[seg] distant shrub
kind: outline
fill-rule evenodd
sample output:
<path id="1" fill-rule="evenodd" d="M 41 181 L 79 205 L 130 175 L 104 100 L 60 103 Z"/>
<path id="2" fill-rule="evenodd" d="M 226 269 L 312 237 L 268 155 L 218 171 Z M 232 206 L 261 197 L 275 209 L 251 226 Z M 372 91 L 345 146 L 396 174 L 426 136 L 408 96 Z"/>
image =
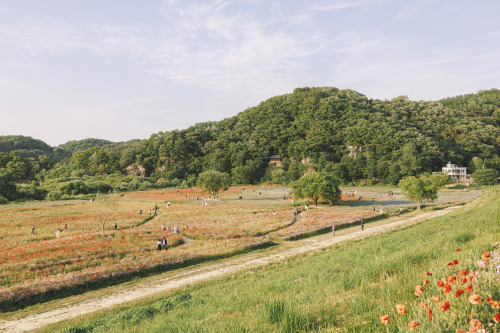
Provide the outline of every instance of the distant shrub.
<path id="1" fill-rule="evenodd" d="M 46 195 L 45 200 L 52 201 L 60 200 L 61 198 L 61 193 L 59 191 L 55 190 L 50 192 Z"/>
<path id="2" fill-rule="evenodd" d="M 4 197 L 0 195 L 0 204 L 7 204 L 9 201 Z"/>

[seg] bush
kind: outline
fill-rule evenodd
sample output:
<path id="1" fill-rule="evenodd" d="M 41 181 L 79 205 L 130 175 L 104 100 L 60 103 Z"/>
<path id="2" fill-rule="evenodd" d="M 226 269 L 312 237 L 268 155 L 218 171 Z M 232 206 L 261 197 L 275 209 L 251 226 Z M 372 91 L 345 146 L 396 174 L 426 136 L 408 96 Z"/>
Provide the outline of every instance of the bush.
<path id="1" fill-rule="evenodd" d="M 59 191 L 55 190 L 50 192 L 46 195 L 45 200 L 52 201 L 60 200 L 61 198 L 61 193 Z"/>
<path id="2" fill-rule="evenodd" d="M 7 204 L 9 201 L 7 199 L 0 195 L 0 204 Z"/>

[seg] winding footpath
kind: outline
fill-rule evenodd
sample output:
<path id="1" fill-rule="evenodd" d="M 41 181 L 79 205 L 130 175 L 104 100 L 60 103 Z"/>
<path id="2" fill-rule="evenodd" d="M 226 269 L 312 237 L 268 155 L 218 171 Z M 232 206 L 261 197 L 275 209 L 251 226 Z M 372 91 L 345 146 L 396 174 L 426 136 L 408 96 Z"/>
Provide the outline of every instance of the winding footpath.
<path id="1" fill-rule="evenodd" d="M 371 237 L 447 214 L 455 210 L 461 206 L 453 206 L 441 210 L 428 212 L 414 212 L 407 215 L 396 216 L 380 221 L 366 224 L 363 232 L 359 226 L 338 230 L 334 236 L 330 233 L 295 241 L 281 243 L 274 247 L 211 262 L 201 264 L 149 277 L 135 282 L 131 282 L 58 300 L 9 314 L 2 314 L 0 320 L 0 332 L 22 332 L 31 330 L 64 320 L 87 314 L 146 297 L 158 293 L 170 291 L 184 286 L 273 263 L 278 263 L 298 255 L 313 253 L 343 242 Z"/>

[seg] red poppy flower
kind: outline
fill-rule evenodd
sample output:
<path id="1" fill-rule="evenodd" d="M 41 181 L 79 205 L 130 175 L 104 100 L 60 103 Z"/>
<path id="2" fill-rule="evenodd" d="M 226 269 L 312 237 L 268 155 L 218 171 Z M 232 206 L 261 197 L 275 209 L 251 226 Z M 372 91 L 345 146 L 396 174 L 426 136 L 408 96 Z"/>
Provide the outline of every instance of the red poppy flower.
<path id="1" fill-rule="evenodd" d="M 457 252 L 462 251 L 460 250 L 462 249 L 458 248 L 454 250 L 456 251 L 454 252 Z"/>
<path id="2" fill-rule="evenodd" d="M 414 294 L 417 296 L 421 296 L 423 292 L 423 286 L 419 285 L 418 284 L 415 288 L 415 290 Z"/>
<path id="3" fill-rule="evenodd" d="M 437 286 L 439 287 L 443 287 L 444 283 L 444 281 L 440 280 L 437 282 Z"/>
<path id="4" fill-rule="evenodd" d="M 469 301 L 470 303 L 475 305 L 480 304 L 481 304 L 480 297 L 480 296 L 476 294 L 473 294 L 469 296 Z"/>
<path id="5" fill-rule="evenodd" d="M 424 276 L 432 276 L 432 273 L 430 272 L 424 272 Z"/>
<path id="6" fill-rule="evenodd" d="M 400 304 L 398 304 L 396 305 L 397 313 L 400 314 L 406 314 L 407 312 L 407 311 L 404 305 Z"/>
<path id="7" fill-rule="evenodd" d="M 458 289 L 455 294 L 455 295 L 457 298 L 464 293 L 465 293 L 465 291 L 460 289 Z"/>
<path id="8" fill-rule="evenodd" d="M 500 323 L 500 315 L 497 311 L 493 317 L 493 320 L 498 323 Z"/>
<path id="9" fill-rule="evenodd" d="M 460 276 L 466 276 L 468 275 L 468 271 L 466 269 L 462 269 L 459 273 Z"/>
<path id="10" fill-rule="evenodd" d="M 411 332 L 415 327 L 419 326 L 421 325 L 417 322 L 415 321 L 410 321 L 408 324 Z"/>
<path id="11" fill-rule="evenodd" d="M 482 328 L 482 323 L 477 319 L 471 319 L 470 324 L 470 329 L 472 329 L 476 330 Z"/>
<path id="12" fill-rule="evenodd" d="M 439 296 L 433 295 L 432 299 L 433 299 L 434 304 L 436 304 L 440 301 L 442 300 Z"/>
<path id="13" fill-rule="evenodd" d="M 432 321 L 433 317 L 432 313 L 432 309 L 431 308 L 427 308 L 425 313 L 426 317 L 430 320 L 428 321 Z"/>
<path id="14" fill-rule="evenodd" d="M 452 289 L 451 285 L 450 285 L 446 283 L 443 288 L 443 291 L 445 294 L 449 294 L 452 290 Z"/>
<path id="15" fill-rule="evenodd" d="M 492 308 L 497 309 L 499 308 L 499 302 L 497 301 L 492 301 L 488 303 L 490 304 Z"/>
<path id="16" fill-rule="evenodd" d="M 455 264 L 453 265 L 457 265 L 458 264 L 458 260 L 455 259 L 453 263 Z"/>
<path id="17" fill-rule="evenodd" d="M 451 302 L 448 300 L 443 300 L 445 301 L 441 302 L 440 307 L 441 311 L 445 312 L 446 311 L 450 309 Z"/>
<path id="18" fill-rule="evenodd" d="M 484 252 L 483 255 L 484 258 L 488 258 L 492 255 L 488 252 Z"/>
<path id="19" fill-rule="evenodd" d="M 425 285 L 431 282 L 427 279 L 424 279 L 423 281 L 423 285 Z"/>
<path id="20" fill-rule="evenodd" d="M 473 292 L 474 290 L 472 284 L 471 284 L 467 286 L 466 285 L 465 290 L 468 292 Z"/>
<path id="21" fill-rule="evenodd" d="M 453 284 L 457 283 L 456 282 L 456 276 L 453 275 L 453 276 L 448 277 L 448 283 Z"/>
<path id="22" fill-rule="evenodd" d="M 380 318 L 380 320 L 382 324 L 386 324 L 390 322 L 389 317 L 389 315 L 381 315 Z"/>

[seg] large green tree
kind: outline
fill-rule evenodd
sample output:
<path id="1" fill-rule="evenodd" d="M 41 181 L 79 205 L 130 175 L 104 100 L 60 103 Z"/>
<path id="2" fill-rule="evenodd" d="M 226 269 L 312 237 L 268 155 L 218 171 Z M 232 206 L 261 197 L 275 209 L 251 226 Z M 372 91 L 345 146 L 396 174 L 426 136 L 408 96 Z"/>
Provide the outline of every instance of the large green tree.
<path id="1" fill-rule="evenodd" d="M 316 206 L 319 199 L 322 198 L 332 203 L 340 200 L 341 192 L 340 187 L 340 181 L 329 174 L 317 172 L 312 172 L 303 176 L 297 181 L 292 184 L 293 193 L 295 198 L 299 199 L 304 198 L 308 198 L 314 201 Z"/>
<path id="2" fill-rule="evenodd" d="M 15 199 L 17 194 L 15 182 L 15 176 L 13 172 L 4 168 L 0 168 L 0 195 L 8 200 L 13 200 Z"/>
<path id="3" fill-rule="evenodd" d="M 199 187 L 203 190 L 209 193 L 215 197 L 221 190 L 224 191 L 228 189 L 231 184 L 231 178 L 228 173 L 211 170 L 209 170 L 199 174 L 197 185 Z"/>
<path id="4" fill-rule="evenodd" d="M 432 201 L 437 199 L 437 185 L 433 183 L 430 179 L 424 177 L 418 178 L 411 176 L 403 179 L 398 183 L 403 193 L 407 194 L 407 198 L 415 202 L 417 206 L 417 210 L 421 208 L 421 203 L 425 200 Z"/>
<path id="5" fill-rule="evenodd" d="M 498 173 L 496 170 L 492 169 L 477 169 L 471 176 L 478 185 L 493 185 L 497 182 Z"/>

